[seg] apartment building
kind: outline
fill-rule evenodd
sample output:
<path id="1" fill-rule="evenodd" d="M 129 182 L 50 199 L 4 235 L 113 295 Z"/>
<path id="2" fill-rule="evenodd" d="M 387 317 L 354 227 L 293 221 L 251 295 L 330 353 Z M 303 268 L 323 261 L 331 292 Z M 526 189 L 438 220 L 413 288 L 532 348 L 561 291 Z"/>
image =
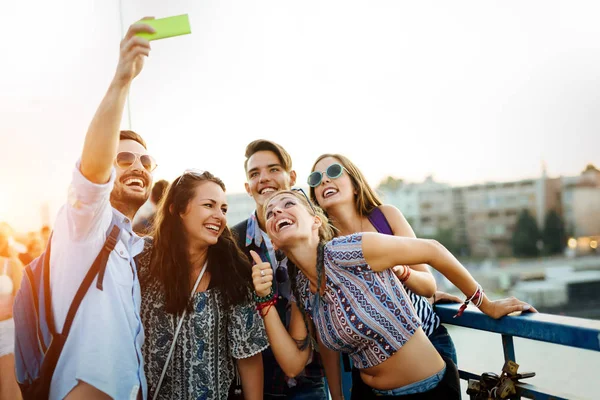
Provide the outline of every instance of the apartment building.
<path id="1" fill-rule="evenodd" d="M 581 175 L 576 177 L 563 178 L 563 189 L 561 195 L 563 211 L 563 216 L 568 233 L 576 237 L 585 236 L 591 236 L 600 234 L 600 171 L 592 165 L 588 165 Z"/>
<path id="2" fill-rule="evenodd" d="M 563 215 L 568 231 L 580 236 L 600 233 L 600 171 L 589 165 L 581 175 L 573 177 L 548 178 L 544 167 L 541 177 L 509 182 L 494 182 L 457 187 L 435 181 L 429 176 L 424 182 L 405 184 L 395 190 L 380 190 L 385 201 L 398 207 L 405 215 L 419 236 L 435 236 L 440 229 L 452 229 L 455 242 L 459 247 L 469 249 L 469 253 L 476 256 L 492 256 L 508 255 L 512 254 L 511 241 L 519 213 L 525 208 L 536 220 L 539 228 L 542 229 L 546 215 L 552 209 Z"/>

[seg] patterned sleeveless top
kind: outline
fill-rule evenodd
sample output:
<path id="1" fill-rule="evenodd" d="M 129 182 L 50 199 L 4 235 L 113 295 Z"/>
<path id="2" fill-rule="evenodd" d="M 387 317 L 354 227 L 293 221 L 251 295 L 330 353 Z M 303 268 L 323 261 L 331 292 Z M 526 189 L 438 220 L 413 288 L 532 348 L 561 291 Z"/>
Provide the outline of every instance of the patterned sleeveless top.
<path id="1" fill-rule="evenodd" d="M 441 321 L 439 317 L 434 311 L 433 307 L 425 297 L 416 294 L 404 285 L 404 288 L 410 299 L 418 315 L 422 322 L 422 328 L 426 335 L 429 336 L 440 326 Z M 368 217 L 369 220 L 379 233 L 391 235 L 394 235 L 392 228 L 380 208 L 375 208 Z"/>
<path id="2" fill-rule="evenodd" d="M 322 296 L 313 295 L 310 291 L 308 278 L 299 271 L 297 281 L 300 296 L 305 308 L 312 318 L 323 344 L 330 349 L 348 354 L 357 368 L 373 367 L 388 359 L 406 343 L 421 325 L 420 321 L 404 289 L 390 269 L 380 272 L 374 272 L 366 262 L 362 250 L 362 233 L 350 235 L 336 238 L 326 244 L 324 251 L 324 268 L 326 275 L 326 289 Z"/>

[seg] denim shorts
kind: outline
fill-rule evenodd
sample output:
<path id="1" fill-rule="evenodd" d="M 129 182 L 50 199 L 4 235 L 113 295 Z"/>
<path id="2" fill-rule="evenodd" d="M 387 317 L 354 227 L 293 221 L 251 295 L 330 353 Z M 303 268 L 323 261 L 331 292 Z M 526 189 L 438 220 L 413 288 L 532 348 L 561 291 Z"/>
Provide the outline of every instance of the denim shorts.
<path id="1" fill-rule="evenodd" d="M 437 373 L 431 376 L 419 381 L 403 386 L 399 388 L 389 390 L 385 390 L 371 389 L 377 396 L 398 396 L 421 393 L 429 391 L 435 388 L 442 380 L 446 371 L 446 365 L 444 365 L 443 369 Z"/>
<path id="2" fill-rule="evenodd" d="M 456 366 L 457 364 L 457 358 L 456 349 L 452 340 L 452 339 L 447 330 L 444 326 L 440 324 L 432 333 L 428 338 L 441 356 L 451 359 Z"/>

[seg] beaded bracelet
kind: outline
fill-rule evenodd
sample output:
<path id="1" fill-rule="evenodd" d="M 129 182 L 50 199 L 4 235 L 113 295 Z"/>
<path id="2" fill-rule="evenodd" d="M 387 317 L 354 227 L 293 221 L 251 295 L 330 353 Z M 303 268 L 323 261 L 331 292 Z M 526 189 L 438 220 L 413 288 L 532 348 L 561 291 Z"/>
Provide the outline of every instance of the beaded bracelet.
<path id="1" fill-rule="evenodd" d="M 269 293 L 269 294 L 263 297 L 258 296 L 255 291 L 253 294 L 253 297 L 254 301 L 258 304 L 264 303 L 272 300 L 274 295 L 274 292 L 272 286 Z"/>
<path id="2" fill-rule="evenodd" d="M 474 302 L 473 303 L 476 307 L 480 307 L 483 301 L 484 296 L 483 294 L 484 292 L 480 284 L 477 284 L 477 288 L 474 294 L 469 298 L 465 300 L 465 301 L 460 307 L 458 311 L 453 317 L 454 318 L 462 316 L 462 315 L 470 302 Z"/>

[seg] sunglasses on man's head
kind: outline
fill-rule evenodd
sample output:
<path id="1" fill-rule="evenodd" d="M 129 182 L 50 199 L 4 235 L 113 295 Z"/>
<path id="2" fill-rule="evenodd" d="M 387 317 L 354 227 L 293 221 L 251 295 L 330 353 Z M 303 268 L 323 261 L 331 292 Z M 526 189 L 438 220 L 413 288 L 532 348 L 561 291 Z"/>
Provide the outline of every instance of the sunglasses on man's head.
<path id="1" fill-rule="evenodd" d="M 115 161 L 118 167 L 125 170 L 129 168 L 139 159 L 142 165 L 147 172 L 152 172 L 157 166 L 157 165 L 153 157 L 147 154 L 141 155 L 140 154 L 127 151 L 123 151 L 118 153 Z"/>
<path id="2" fill-rule="evenodd" d="M 335 179 L 338 178 L 342 175 L 344 168 L 340 163 L 334 163 L 327 167 L 326 172 L 315 171 L 310 174 L 307 181 L 308 185 L 313 188 L 318 186 L 322 182 L 324 174 L 331 179 Z"/>

